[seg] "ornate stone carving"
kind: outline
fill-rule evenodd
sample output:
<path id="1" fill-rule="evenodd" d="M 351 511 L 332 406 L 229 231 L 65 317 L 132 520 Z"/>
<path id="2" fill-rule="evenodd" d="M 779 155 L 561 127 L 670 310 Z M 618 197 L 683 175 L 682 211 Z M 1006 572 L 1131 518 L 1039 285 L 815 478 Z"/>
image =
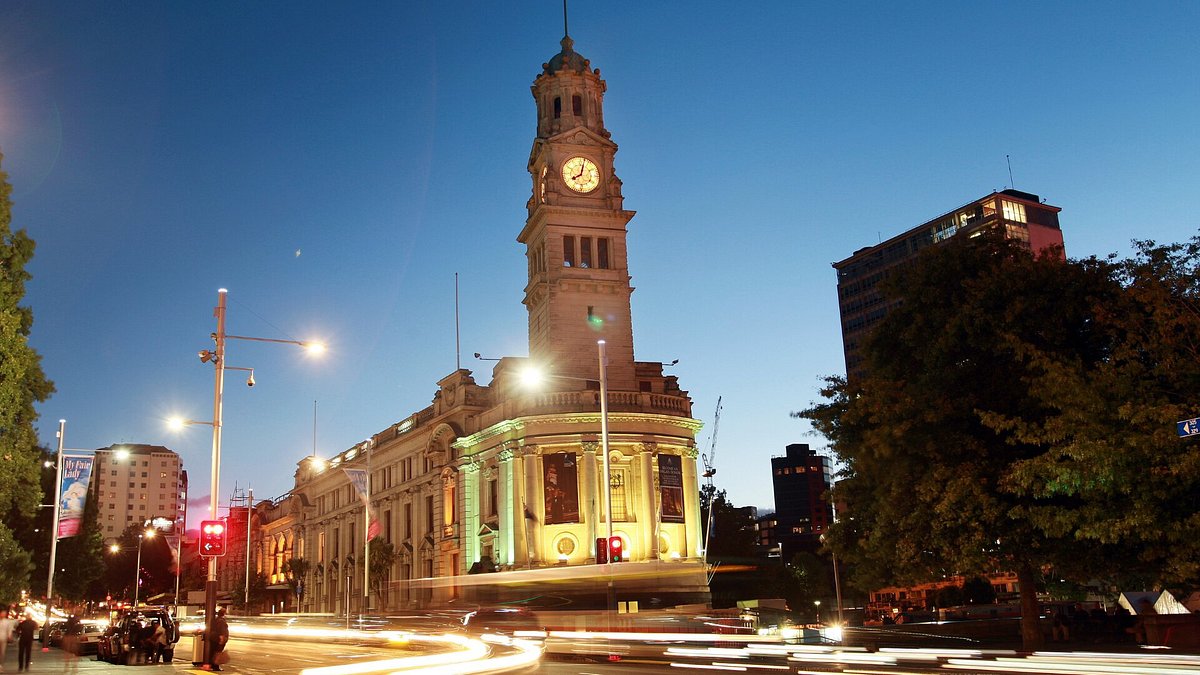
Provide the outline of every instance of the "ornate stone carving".
<path id="1" fill-rule="evenodd" d="M 592 440 L 586 440 L 581 443 L 582 449 L 584 453 L 595 453 L 599 451 L 600 447 L 600 443 L 596 441 Z"/>
<path id="2" fill-rule="evenodd" d="M 651 441 L 648 441 L 640 443 L 640 448 L 641 452 L 651 454 L 652 456 L 658 454 L 658 443 Z"/>
<path id="3" fill-rule="evenodd" d="M 699 453 L 698 449 L 693 446 L 683 448 L 683 449 L 681 454 L 686 458 L 694 460 L 698 457 Z"/>

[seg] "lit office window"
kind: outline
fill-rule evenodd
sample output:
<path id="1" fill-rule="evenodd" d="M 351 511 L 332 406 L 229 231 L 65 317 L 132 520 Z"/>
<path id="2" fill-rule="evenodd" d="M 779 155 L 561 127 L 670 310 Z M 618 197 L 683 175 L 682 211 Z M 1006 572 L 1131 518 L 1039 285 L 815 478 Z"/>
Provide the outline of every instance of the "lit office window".
<path id="1" fill-rule="evenodd" d="M 1012 202 L 1006 200 L 1002 200 L 1003 216 L 1006 220 L 1023 223 L 1027 222 L 1026 220 L 1025 209 L 1023 204 Z"/>

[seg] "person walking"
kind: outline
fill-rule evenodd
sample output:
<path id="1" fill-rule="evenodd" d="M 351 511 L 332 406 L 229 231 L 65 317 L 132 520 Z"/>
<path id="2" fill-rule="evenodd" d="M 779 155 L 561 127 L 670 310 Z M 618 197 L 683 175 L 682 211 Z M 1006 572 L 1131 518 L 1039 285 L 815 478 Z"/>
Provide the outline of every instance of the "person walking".
<path id="1" fill-rule="evenodd" d="M 228 623 L 225 617 L 226 612 L 224 608 L 218 608 L 213 621 L 212 634 L 209 638 L 209 661 L 202 666 L 202 670 L 221 671 L 220 664 L 227 663 L 229 659 L 228 655 L 224 653 L 229 637 Z"/>
<path id="2" fill-rule="evenodd" d="M 14 619 L 10 618 L 8 608 L 0 608 L 0 672 L 3 672 L 3 666 L 6 654 L 8 643 L 11 639 L 17 623 Z"/>
<path id="3" fill-rule="evenodd" d="M 16 629 L 18 640 L 18 671 L 28 670 L 31 662 L 32 646 L 33 640 L 38 626 L 37 622 L 33 619 L 31 614 L 27 613 L 24 619 L 16 625 Z"/>
<path id="4" fill-rule="evenodd" d="M 72 613 L 67 620 L 63 628 L 62 643 L 62 650 L 64 654 L 64 674 L 78 673 L 78 659 L 80 648 L 80 636 L 82 632 L 82 625 L 80 619 Z M 46 643 L 50 640 L 47 634 Z"/>

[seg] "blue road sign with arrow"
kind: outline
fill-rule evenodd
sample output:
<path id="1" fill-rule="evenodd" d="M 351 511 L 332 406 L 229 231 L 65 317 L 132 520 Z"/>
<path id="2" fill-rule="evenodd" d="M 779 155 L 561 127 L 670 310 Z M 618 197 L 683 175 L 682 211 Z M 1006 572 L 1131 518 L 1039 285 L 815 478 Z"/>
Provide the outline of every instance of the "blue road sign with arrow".
<path id="1" fill-rule="evenodd" d="M 1200 435 L 1200 418 L 1192 418 L 1194 419 L 1185 420 L 1177 422 L 1177 430 L 1179 438 L 1184 438 L 1197 435 Z"/>

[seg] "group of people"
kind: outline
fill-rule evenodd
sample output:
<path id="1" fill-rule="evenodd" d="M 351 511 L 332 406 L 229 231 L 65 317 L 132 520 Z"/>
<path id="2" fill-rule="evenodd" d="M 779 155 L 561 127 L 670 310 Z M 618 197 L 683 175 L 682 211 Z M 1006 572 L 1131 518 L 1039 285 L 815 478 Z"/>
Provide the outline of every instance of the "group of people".
<path id="1" fill-rule="evenodd" d="M 159 620 L 153 619 L 148 621 L 144 621 L 140 627 L 136 628 L 131 636 L 131 643 L 138 651 L 142 662 L 151 664 L 161 662 L 164 652 L 170 643 L 166 630 Z"/>
<path id="2" fill-rule="evenodd" d="M 8 642 L 15 636 L 18 643 L 18 671 L 28 670 L 31 662 L 33 641 L 39 624 L 27 612 L 23 619 L 18 620 L 16 612 L 11 613 L 6 607 L 0 611 L 0 671 L 2 671 L 6 655 Z"/>

